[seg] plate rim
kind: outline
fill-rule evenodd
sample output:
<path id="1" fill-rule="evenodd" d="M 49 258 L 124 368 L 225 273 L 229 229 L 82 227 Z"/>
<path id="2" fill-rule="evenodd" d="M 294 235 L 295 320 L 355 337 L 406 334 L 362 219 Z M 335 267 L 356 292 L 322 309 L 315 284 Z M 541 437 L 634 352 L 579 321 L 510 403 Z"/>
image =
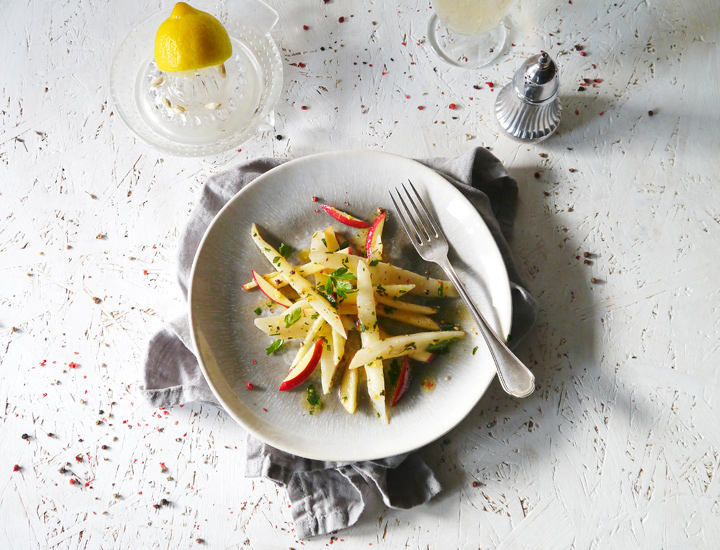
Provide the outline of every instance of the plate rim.
<path id="1" fill-rule="evenodd" d="M 308 452 L 269 434 L 256 429 L 246 421 L 227 404 L 220 391 L 213 382 L 198 345 L 197 332 L 193 317 L 193 291 L 195 284 L 195 274 L 201 252 L 215 225 L 224 213 L 249 190 L 263 184 L 264 180 L 273 176 L 275 172 L 287 170 L 288 166 L 309 162 L 319 158 L 340 157 L 348 155 L 375 155 L 412 162 L 433 173 L 458 196 L 469 203 L 472 211 L 493 242 L 492 253 L 497 254 L 502 271 L 499 275 L 507 282 L 508 324 L 508 330 L 512 330 L 512 303 L 510 282 L 505 261 L 495 239 L 485 221 L 468 199 L 439 172 L 413 158 L 388 152 L 365 149 L 342 149 L 344 150 L 322 152 L 291 159 L 271 168 L 250 182 L 229 199 L 215 215 L 206 229 L 199 243 L 194 256 L 188 284 L 187 310 L 190 333 L 194 354 L 204 378 L 222 409 L 248 433 L 264 443 L 283 451 L 308 459 L 343 463 L 382 459 L 414 451 L 439 439 L 459 425 L 478 404 L 497 375 L 495 371 L 488 378 L 486 385 L 479 394 L 477 400 L 466 414 L 450 425 L 441 433 L 437 433 L 428 438 L 401 445 L 396 449 L 379 455 L 370 453 L 349 456 L 341 451 L 331 455 Z"/>

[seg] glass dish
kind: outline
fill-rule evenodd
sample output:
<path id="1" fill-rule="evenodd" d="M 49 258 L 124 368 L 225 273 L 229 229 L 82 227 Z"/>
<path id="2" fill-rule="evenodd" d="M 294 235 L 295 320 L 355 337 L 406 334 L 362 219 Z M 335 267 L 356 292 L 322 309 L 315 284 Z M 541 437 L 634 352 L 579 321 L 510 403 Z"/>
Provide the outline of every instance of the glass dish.
<path id="1" fill-rule="evenodd" d="M 219 17 L 229 34 L 233 47 L 233 54 L 223 65 L 221 72 L 216 68 L 203 69 L 187 78 L 159 72 L 153 55 L 155 35 L 159 26 L 170 15 L 170 10 L 163 10 L 142 21 L 127 37 L 118 50 L 111 69 L 110 90 L 116 113 L 135 136 L 156 149 L 178 156 L 206 156 L 220 153 L 236 147 L 255 133 L 273 129 L 273 109 L 282 89 L 283 73 L 280 52 L 269 33 L 278 18 L 277 12 L 258 0 L 245 0 L 233 5 L 233 11 L 226 17 Z M 187 97 L 186 107 L 174 105 L 178 97 Z"/>

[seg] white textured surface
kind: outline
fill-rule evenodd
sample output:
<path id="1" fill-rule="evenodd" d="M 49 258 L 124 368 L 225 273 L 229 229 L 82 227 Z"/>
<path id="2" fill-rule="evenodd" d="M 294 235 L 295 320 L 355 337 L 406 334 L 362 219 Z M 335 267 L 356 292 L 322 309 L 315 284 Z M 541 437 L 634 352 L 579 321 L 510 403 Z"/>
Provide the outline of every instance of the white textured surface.
<path id="1" fill-rule="evenodd" d="M 496 384 L 462 426 L 426 452 L 446 487 L 441 495 L 421 509 L 397 512 L 373 503 L 359 525 L 339 534 L 335 543 L 348 548 L 720 548 L 719 308 L 720 170 L 718 17 L 716 0 L 560 2 L 520 0 L 512 18 L 511 43 L 495 67 L 472 74 L 436 62 L 422 42 L 429 6 L 406 2 L 271 0 L 281 16 L 276 38 L 284 53 L 286 88 L 277 109 L 276 132 L 253 139 L 236 152 L 205 160 L 165 158 L 135 141 L 112 113 L 106 85 L 112 52 L 144 15 L 170 3 L 131 1 L 112 4 L 89 2 L 5 2 L 0 12 L 0 365 L 0 548 L 187 548 L 200 536 L 210 548 L 323 548 L 331 537 L 296 542 L 284 494 L 269 482 L 242 479 L 243 434 L 231 419 L 212 407 L 188 406 L 166 412 L 147 409 L 138 396 L 139 362 L 148 336 L 183 308 L 173 275 L 177 237 L 206 177 L 244 159 L 265 155 L 295 157 L 324 150 L 375 148 L 411 156 L 455 155 L 477 145 L 489 145 L 519 181 L 521 200 L 513 243 L 520 269 L 543 306 L 540 322 L 519 353 L 533 365 L 541 388 L 522 403 L 503 396 Z M 554 54 L 561 68 L 565 113 L 558 135 L 539 146 L 520 146 L 498 135 L 492 112 L 494 96 L 524 58 L 544 48 Z M 577 93 L 582 77 L 603 81 Z M 67 461 L 79 484 L 57 471 Z M 157 511 L 151 506 L 165 496 L 173 504 Z M 591 251 L 591 266 L 575 257 Z"/>

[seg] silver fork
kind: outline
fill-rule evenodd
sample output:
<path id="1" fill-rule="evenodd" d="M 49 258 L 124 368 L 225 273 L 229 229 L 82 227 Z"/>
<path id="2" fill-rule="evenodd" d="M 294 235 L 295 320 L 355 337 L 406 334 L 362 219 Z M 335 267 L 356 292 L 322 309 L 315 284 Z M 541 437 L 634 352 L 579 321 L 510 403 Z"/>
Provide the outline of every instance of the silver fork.
<path id="1" fill-rule="evenodd" d="M 495 363 L 500 383 L 506 392 L 516 397 L 527 397 L 535 390 L 534 375 L 511 351 L 500 336 L 493 330 L 477 307 L 473 302 L 448 259 L 448 241 L 438 222 L 428 209 L 412 183 L 408 181 L 414 194 L 414 199 L 403 183 L 404 197 L 399 188 L 395 188 L 395 195 L 390 191 L 391 198 L 399 218 L 404 229 L 418 253 L 424 259 L 438 264 L 445 272 L 459 293 L 478 325 Z"/>

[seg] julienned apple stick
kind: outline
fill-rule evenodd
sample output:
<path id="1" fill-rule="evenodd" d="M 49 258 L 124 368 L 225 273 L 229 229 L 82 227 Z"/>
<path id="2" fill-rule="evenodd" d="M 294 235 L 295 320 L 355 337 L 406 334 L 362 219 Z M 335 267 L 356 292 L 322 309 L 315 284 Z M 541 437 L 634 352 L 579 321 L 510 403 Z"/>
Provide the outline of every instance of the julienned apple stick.
<path id="1" fill-rule="evenodd" d="M 288 281 L 295 291 L 299 294 L 301 298 L 307 300 L 329 324 L 333 329 L 346 338 L 347 334 L 336 310 L 324 297 L 319 294 L 309 282 L 296 272 L 288 262 L 271 246 L 260 236 L 259 231 L 256 225 L 252 223 L 252 229 L 251 233 L 254 241 L 271 264 L 275 265 L 278 270 Z"/>

